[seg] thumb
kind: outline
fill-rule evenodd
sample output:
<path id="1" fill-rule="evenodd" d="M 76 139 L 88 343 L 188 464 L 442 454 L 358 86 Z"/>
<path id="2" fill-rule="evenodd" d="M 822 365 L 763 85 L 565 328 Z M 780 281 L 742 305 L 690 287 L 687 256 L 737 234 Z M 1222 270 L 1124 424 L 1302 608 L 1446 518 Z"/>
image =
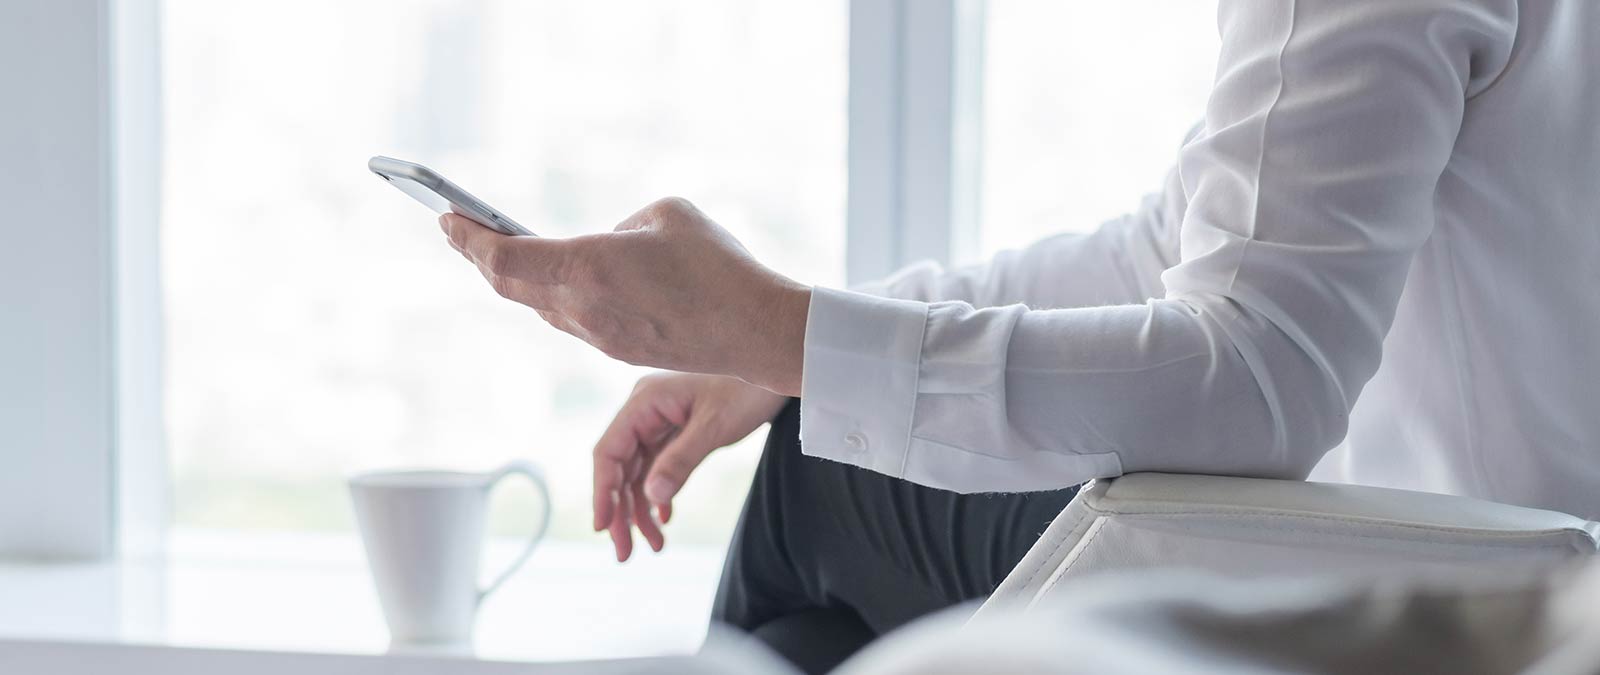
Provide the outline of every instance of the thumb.
<path id="1" fill-rule="evenodd" d="M 667 505 L 683 486 L 689 476 L 716 446 L 711 439 L 705 424 L 691 420 L 662 450 L 654 459 L 644 483 L 644 494 L 651 502 L 659 507 Z"/>

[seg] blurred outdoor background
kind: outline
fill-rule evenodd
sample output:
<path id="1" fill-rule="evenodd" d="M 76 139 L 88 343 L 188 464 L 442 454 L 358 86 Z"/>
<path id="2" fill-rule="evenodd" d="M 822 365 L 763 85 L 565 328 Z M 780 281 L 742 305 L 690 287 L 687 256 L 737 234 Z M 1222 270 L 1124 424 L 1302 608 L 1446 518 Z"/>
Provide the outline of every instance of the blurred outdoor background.
<path id="1" fill-rule="evenodd" d="M 686 196 L 739 237 L 757 257 L 796 280 L 835 287 L 844 283 L 848 3 L 767 0 L 605 1 L 439 0 L 246 1 L 165 0 L 163 7 L 164 169 L 162 244 L 167 344 L 167 406 L 179 530 L 349 531 L 353 528 L 342 479 L 353 471 L 396 466 L 486 470 L 517 456 L 538 461 L 553 481 L 556 538 L 602 542 L 589 528 L 590 447 L 643 370 L 616 363 L 542 323 L 534 313 L 499 298 L 443 240 L 430 212 L 365 171 L 367 157 L 381 153 L 426 164 L 542 235 L 561 237 L 605 230 L 661 195 Z M 983 60 L 981 250 L 962 253 L 969 260 L 1061 230 L 1086 230 L 1133 207 L 1173 163 L 1184 131 L 1201 117 L 1217 49 L 1213 1 L 1180 0 L 1085 3 L 1048 0 L 989 0 Z M 667 534 L 670 546 L 722 548 L 733 526 L 765 434 L 759 431 L 744 443 L 716 453 L 686 486 Z M 509 484 L 497 494 L 493 528 L 500 533 L 526 532 L 536 516 L 525 486 Z"/>

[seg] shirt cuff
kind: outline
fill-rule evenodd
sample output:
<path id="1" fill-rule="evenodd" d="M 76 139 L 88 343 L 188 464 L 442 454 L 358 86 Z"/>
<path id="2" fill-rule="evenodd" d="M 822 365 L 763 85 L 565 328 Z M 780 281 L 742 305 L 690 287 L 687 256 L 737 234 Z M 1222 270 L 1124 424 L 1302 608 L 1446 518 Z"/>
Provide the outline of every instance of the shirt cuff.
<path id="1" fill-rule="evenodd" d="M 812 293 L 805 338 L 801 404 L 801 443 L 804 454 L 852 464 L 898 478 L 904 474 L 918 388 L 922 346 L 929 308 L 926 303 L 877 297 L 857 292 L 815 288 Z"/>

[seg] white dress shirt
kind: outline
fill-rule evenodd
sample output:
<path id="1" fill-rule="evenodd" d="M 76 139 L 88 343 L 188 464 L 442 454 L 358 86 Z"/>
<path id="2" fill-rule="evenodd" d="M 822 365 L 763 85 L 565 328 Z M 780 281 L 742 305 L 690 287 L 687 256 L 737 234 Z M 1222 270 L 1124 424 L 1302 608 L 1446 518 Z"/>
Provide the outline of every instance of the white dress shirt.
<path id="1" fill-rule="evenodd" d="M 858 291 L 816 289 L 805 344 L 801 435 L 805 452 L 937 487 L 966 492 L 1051 489 L 1132 471 L 1157 471 L 1336 480 L 1458 494 L 1600 518 L 1600 75 L 1600 3 L 1583 0 L 1223 0 L 1218 14 L 1223 47 L 1204 122 L 1184 145 L 1164 189 L 1135 212 L 1086 235 L 1059 235 L 975 268 L 946 271 L 925 264 Z"/>

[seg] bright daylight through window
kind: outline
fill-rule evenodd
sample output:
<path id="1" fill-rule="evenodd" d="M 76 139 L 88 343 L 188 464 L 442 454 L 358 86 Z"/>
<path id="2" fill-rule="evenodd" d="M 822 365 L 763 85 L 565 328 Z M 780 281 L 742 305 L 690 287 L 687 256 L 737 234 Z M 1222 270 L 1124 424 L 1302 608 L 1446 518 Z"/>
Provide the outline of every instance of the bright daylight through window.
<path id="1" fill-rule="evenodd" d="M 733 232 L 757 257 L 797 279 L 839 285 L 843 276 L 847 8 L 844 2 L 709 0 L 683 3 L 418 0 L 231 2 L 169 0 L 163 4 L 164 130 L 163 256 L 169 365 L 167 386 L 177 525 L 184 529 L 350 530 L 352 524 L 342 478 L 366 467 L 422 466 L 483 470 L 525 456 L 545 466 L 555 496 L 554 538 L 589 539 L 609 557 L 609 545 L 590 533 L 591 446 L 643 370 L 615 363 L 497 295 L 445 242 L 431 214 L 365 170 L 369 155 L 384 154 L 425 162 L 542 235 L 565 236 L 608 230 L 636 208 L 670 193 L 691 198 Z M 669 535 L 675 545 L 723 546 L 736 518 L 760 446 L 715 454 L 682 493 Z M 495 498 L 494 530 L 526 533 L 536 515 L 526 490 L 510 486 Z"/>
<path id="2" fill-rule="evenodd" d="M 1215 0 L 1124 0 L 1116 2 L 1060 2 L 1049 0 L 988 0 L 984 72 L 983 136 L 980 214 L 982 255 L 1021 246 L 1058 231 L 1087 231 L 1136 207 L 1141 196 L 1158 190 L 1166 171 L 1175 165 L 1183 133 L 1200 121 L 1214 71 L 1218 47 Z"/>
<path id="3" fill-rule="evenodd" d="M 349 531 L 351 522 L 342 481 L 353 470 L 409 465 L 486 469 L 518 456 L 543 464 L 555 487 L 555 537 L 603 542 L 589 534 L 590 448 L 642 370 L 617 364 L 496 295 L 444 242 L 427 210 L 401 197 L 364 169 L 366 157 L 382 153 L 428 163 L 537 232 L 560 237 L 605 230 L 654 197 L 689 196 L 777 270 L 807 282 L 840 285 L 844 266 L 848 3 L 727 0 L 556 2 L 430 0 L 266 3 L 169 0 L 163 7 L 164 135 L 163 257 L 168 347 L 168 406 L 179 528 Z M 1062 230 L 1087 230 L 1132 208 L 1171 168 L 1183 133 L 1201 114 L 1216 54 L 1214 3 L 1165 0 L 1107 3 L 989 0 L 982 72 L 981 251 L 960 251 L 967 261 Z M 715 453 L 683 492 L 669 536 L 675 543 L 722 547 L 735 520 L 762 433 L 738 451 Z M 507 489 L 496 501 L 495 530 L 525 532 L 536 515 L 524 490 Z"/>

